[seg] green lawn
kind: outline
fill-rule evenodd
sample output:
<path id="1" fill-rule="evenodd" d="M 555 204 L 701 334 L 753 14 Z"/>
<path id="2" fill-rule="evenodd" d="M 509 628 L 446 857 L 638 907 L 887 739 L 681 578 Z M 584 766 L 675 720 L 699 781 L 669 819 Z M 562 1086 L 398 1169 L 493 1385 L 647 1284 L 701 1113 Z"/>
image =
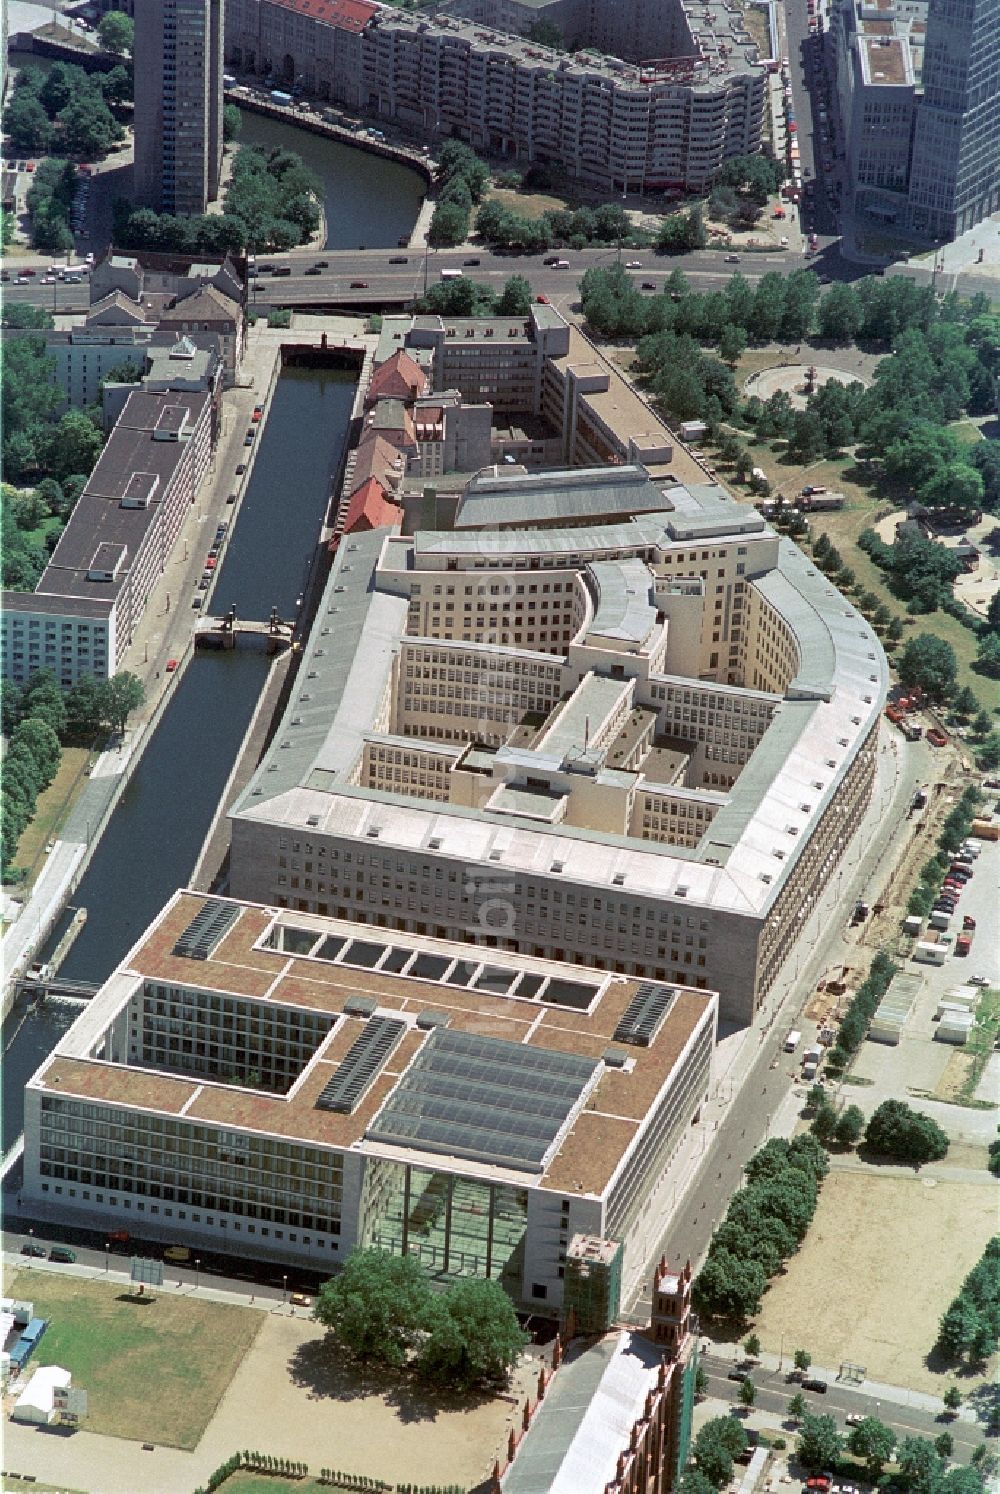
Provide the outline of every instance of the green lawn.
<path id="1" fill-rule="evenodd" d="M 36 1314 L 52 1320 L 31 1362 L 38 1364 L 57 1364 L 70 1370 L 75 1384 L 88 1391 L 87 1431 L 187 1449 L 195 1448 L 242 1359 L 251 1347 L 264 1317 L 254 1310 L 171 1297 L 166 1290 L 152 1292 L 152 1301 L 130 1300 L 119 1288 L 74 1276 L 24 1269 L 17 1271 L 6 1289 L 8 1295 L 33 1301 Z"/>
<path id="2" fill-rule="evenodd" d="M 873 527 L 878 517 L 893 506 L 888 496 L 882 500 L 844 475 L 853 465 L 852 459 L 821 461 L 804 467 L 787 463 L 779 452 L 772 451 L 770 443 L 750 443 L 754 463 L 764 469 L 773 488 L 787 496 L 797 493 L 805 482 L 845 493 L 846 504 L 843 510 L 819 513 L 810 521 L 812 536 L 825 532 L 840 553 L 845 564 L 853 570 L 861 587 L 870 590 L 914 631 L 927 631 L 947 641 L 954 648 L 959 666 L 959 685 L 968 684 L 986 710 L 1000 710 L 1000 682 L 971 670 L 979 648 L 974 633 L 944 611 L 909 618 L 904 605 L 887 588 L 885 575 L 857 545 L 857 537 L 865 528 Z M 731 470 L 721 469 L 722 480 L 732 482 Z"/>
<path id="3" fill-rule="evenodd" d="M 83 772 L 91 755 L 87 748 L 65 748 L 55 778 L 45 791 L 38 798 L 35 815 L 20 837 L 13 864 L 25 868 L 29 887 L 42 867 L 45 847 L 49 840 L 58 838 L 58 833 L 68 816 L 80 789 L 86 782 Z"/>
<path id="4" fill-rule="evenodd" d="M 310 1478 L 302 1480 L 259 1475 L 247 1472 L 242 1472 L 232 1475 L 220 1486 L 221 1494 L 292 1494 L 293 1489 L 297 1494 L 327 1494 L 331 1487 Z"/>

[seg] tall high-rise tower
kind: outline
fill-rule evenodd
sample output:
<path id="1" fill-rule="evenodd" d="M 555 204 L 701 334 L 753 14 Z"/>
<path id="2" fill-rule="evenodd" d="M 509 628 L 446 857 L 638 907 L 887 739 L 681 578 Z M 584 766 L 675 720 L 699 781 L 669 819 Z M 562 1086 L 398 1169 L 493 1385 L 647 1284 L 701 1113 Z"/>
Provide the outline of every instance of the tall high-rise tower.
<path id="1" fill-rule="evenodd" d="M 922 76 L 923 94 L 917 110 L 909 184 L 909 225 L 914 229 L 941 239 L 952 239 L 1000 208 L 1000 0 L 930 0 Z"/>
<path id="2" fill-rule="evenodd" d="M 222 159 L 223 59 L 224 0 L 135 0 L 135 203 L 169 213 L 201 213 L 218 193 Z"/>

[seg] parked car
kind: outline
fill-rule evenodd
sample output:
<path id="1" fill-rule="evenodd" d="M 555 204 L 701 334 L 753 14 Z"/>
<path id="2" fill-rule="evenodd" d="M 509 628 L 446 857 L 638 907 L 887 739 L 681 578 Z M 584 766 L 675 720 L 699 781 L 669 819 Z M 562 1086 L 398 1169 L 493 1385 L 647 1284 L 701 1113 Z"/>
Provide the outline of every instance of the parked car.
<path id="1" fill-rule="evenodd" d="M 196 594 L 193 598 L 191 605 L 193 609 L 201 609 L 203 604 L 203 598 Z"/>
<path id="2" fill-rule="evenodd" d="M 318 270 L 323 270 L 330 267 L 330 262 L 324 259 L 315 262 L 314 268 Z"/>
<path id="3" fill-rule="evenodd" d="M 167 661 L 165 668 L 167 673 L 172 673 L 178 668 L 178 661 L 176 658 L 172 658 Z"/>
<path id="4" fill-rule="evenodd" d="M 408 256 L 404 255 L 396 255 L 390 257 L 388 263 L 392 265 L 404 264 L 408 264 Z"/>
<path id="5" fill-rule="evenodd" d="M 989 979 L 981 974 L 968 977 L 967 983 L 979 987 L 988 987 L 991 983 Z"/>
<path id="6" fill-rule="evenodd" d="M 851 1427 L 860 1425 L 865 1418 L 862 1413 L 850 1413 L 845 1417 L 846 1425 Z"/>
<path id="7" fill-rule="evenodd" d="M 481 258 L 476 256 L 470 257 L 463 260 L 463 265 L 468 266 L 479 266 L 481 263 Z"/>
<path id="8" fill-rule="evenodd" d="M 44 1258 L 46 1255 L 46 1248 L 34 1241 L 25 1241 L 21 1247 L 21 1254 L 34 1258 Z"/>
<path id="9" fill-rule="evenodd" d="M 816 1393 L 824 1394 L 827 1392 L 828 1386 L 826 1381 L 813 1377 L 803 1379 L 801 1383 L 803 1389 Z"/>
<path id="10" fill-rule="evenodd" d="M 642 290 L 656 291 L 656 282 L 650 281 L 642 281 Z"/>
<path id="11" fill-rule="evenodd" d="M 318 267 L 312 266 L 314 267 L 307 267 L 304 272 L 304 276 L 318 276 L 322 274 L 322 272 Z"/>
<path id="12" fill-rule="evenodd" d="M 738 264 L 740 261 L 740 256 L 736 254 L 729 254 L 725 256 L 725 263 Z"/>
<path id="13" fill-rule="evenodd" d="M 734 1381 L 741 1383 L 747 1378 L 746 1371 L 735 1367 L 728 1371 L 727 1378 Z"/>
<path id="14" fill-rule="evenodd" d="M 293 1292 L 289 1299 L 292 1306 L 297 1306 L 307 1308 L 312 1307 L 312 1298 L 305 1294 L 300 1292 Z"/>
<path id="15" fill-rule="evenodd" d="M 626 262 L 626 269 L 642 269 L 642 263 L 639 259 Z"/>
<path id="16" fill-rule="evenodd" d="M 238 463 L 235 469 L 236 475 L 243 475 L 246 471 L 246 463 Z"/>
<path id="17" fill-rule="evenodd" d="M 247 434 L 244 438 L 244 446 L 248 447 L 253 444 L 253 434 Z"/>
<path id="18" fill-rule="evenodd" d="M 49 1260 L 57 1263 L 74 1264 L 77 1259 L 76 1252 L 65 1246 L 58 1245 L 52 1247 L 49 1253 Z"/>
<path id="19" fill-rule="evenodd" d="M 369 282 L 362 280 L 352 280 L 350 283 L 350 288 L 354 288 L 358 289 L 365 288 L 369 288 Z"/>

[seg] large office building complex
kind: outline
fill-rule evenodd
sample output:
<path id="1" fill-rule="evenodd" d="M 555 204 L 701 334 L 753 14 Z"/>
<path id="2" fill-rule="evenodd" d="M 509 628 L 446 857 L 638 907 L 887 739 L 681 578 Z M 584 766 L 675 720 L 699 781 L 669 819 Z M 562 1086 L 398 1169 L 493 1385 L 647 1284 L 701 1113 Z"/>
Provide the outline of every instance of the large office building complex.
<path id="1" fill-rule="evenodd" d="M 473 479 L 459 504 L 453 529 L 402 536 L 389 527 L 343 536 L 287 712 L 259 768 L 232 810 L 231 888 L 238 897 L 435 938 L 476 940 L 489 947 L 718 992 L 723 1019 L 748 1022 L 765 997 L 859 822 L 869 798 L 886 677 L 885 658 L 871 628 L 799 550 L 713 484 L 680 483 L 633 464 L 536 474 L 508 469 Z"/>
<path id="2" fill-rule="evenodd" d="M 727 158 L 758 150 L 763 122 L 766 70 L 739 10 L 721 0 L 668 0 L 623 6 L 607 0 L 563 14 L 558 3 L 530 8 L 532 16 L 566 28 L 577 49 L 560 53 L 524 37 L 529 6 L 475 3 L 413 13 L 360 0 L 227 0 L 227 55 L 234 65 L 298 82 L 317 98 L 335 100 L 429 136 L 459 136 L 486 153 L 520 163 L 554 164 L 575 180 L 613 191 L 646 191 L 703 186 Z"/>
<path id="3" fill-rule="evenodd" d="M 1000 0 L 929 0 L 923 71 L 923 93 L 916 119 L 909 189 L 909 221 L 912 228 L 939 239 L 952 239 L 1000 208 Z"/>
<path id="4" fill-rule="evenodd" d="M 847 171 L 855 209 L 934 239 L 951 240 L 1000 208 L 1000 155 L 995 146 L 1000 133 L 1000 3 L 996 0 L 844 0 L 832 10 L 831 26 L 836 52 L 839 101 L 845 136 Z"/>
<path id="5" fill-rule="evenodd" d="M 134 201 L 162 213 L 199 214 L 218 194 L 222 160 L 223 60 L 223 0 L 136 0 L 134 62 L 139 101 L 135 121 Z"/>
<path id="6" fill-rule="evenodd" d="M 327 1271 L 360 1244 L 414 1256 L 438 1277 L 479 1276 L 499 1280 L 517 1302 L 559 1310 L 570 1243 L 579 1234 L 624 1242 L 623 1280 L 630 1285 L 659 1246 L 669 1165 L 707 1097 L 718 1010 L 714 994 L 396 931 L 184 892 L 176 895 L 31 1080 L 26 1091 L 23 1199 L 35 1215 L 238 1255 L 243 1253 Z"/>

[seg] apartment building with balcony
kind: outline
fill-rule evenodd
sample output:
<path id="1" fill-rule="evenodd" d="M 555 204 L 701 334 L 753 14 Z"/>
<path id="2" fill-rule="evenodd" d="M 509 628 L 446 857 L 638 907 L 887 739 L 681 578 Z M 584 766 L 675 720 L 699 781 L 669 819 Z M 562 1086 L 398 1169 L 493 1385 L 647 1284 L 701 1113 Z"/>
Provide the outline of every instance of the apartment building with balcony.
<path id="1" fill-rule="evenodd" d="M 648 191 L 703 186 L 727 158 L 759 149 L 763 120 L 766 69 L 739 13 L 716 0 L 699 7 L 672 0 L 632 7 L 595 5 L 585 52 L 555 53 L 515 33 L 501 28 L 498 21 L 480 21 L 455 13 L 413 13 L 353 0 L 229 0 L 226 53 L 234 65 L 297 80 L 318 97 L 336 100 L 424 135 L 459 136 L 487 154 L 520 163 L 556 165 L 574 180 L 609 191 Z"/>

